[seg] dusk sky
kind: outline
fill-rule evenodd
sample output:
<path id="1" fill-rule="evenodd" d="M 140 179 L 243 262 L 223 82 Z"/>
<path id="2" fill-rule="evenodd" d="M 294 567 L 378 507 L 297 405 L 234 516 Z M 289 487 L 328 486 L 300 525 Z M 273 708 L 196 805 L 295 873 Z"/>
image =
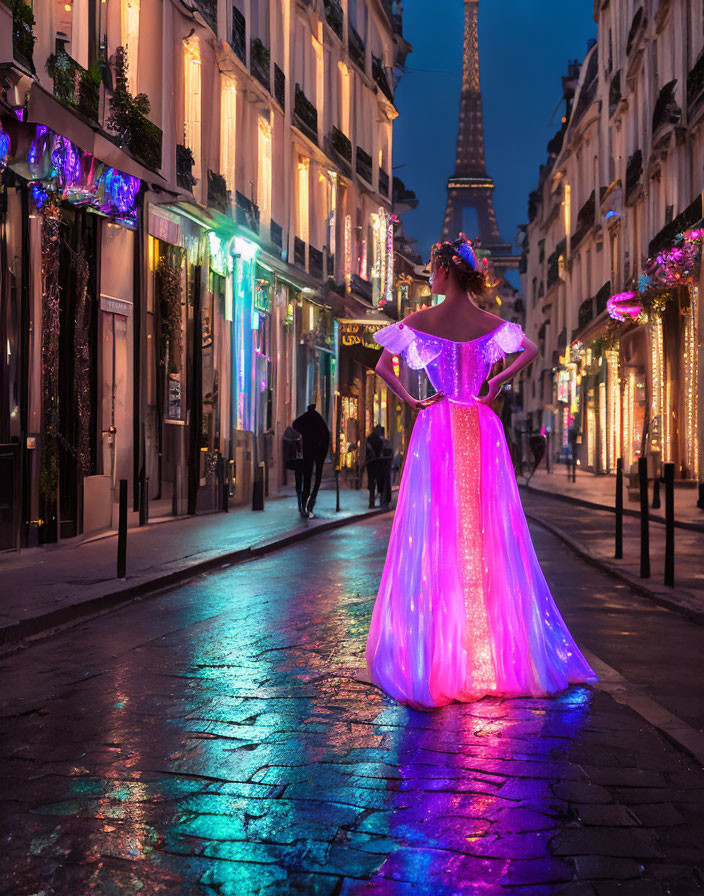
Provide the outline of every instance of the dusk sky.
<path id="1" fill-rule="evenodd" d="M 496 183 L 494 201 L 499 227 L 506 242 L 513 242 L 518 224 L 527 223 L 527 197 L 537 182 L 539 165 L 546 160 L 546 144 L 560 127 L 561 76 L 566 73 L 568 60 L 584 58 L 588 39 L 597 36 L 592 14 L 594 0 L 481 0 L 480 5 L 480 60 L 488 173 Z M 446 183 L 454 168 L 462 63 L 464 4 L 461 0 L 405 0 L 403 7 L 404 36 L 414 46 L 396 94 L 399 116 L 395 125 L 394 171 L 420 199 L 418 208 L 404 216 L 406 234 L 418 240 L 417 248 L 426 260 L 430 246 L 440 235 L 446 200 Z"/>

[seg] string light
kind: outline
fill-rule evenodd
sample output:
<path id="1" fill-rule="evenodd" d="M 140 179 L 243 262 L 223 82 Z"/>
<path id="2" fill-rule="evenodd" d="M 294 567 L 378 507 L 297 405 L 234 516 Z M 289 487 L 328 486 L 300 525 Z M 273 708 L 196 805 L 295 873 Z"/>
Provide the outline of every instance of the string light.
<path id="1" fill-rule="evenodd" d="M 600 465 L 602 471 L 607 471 L 607 417 L 606 394 L 606 385 L 603 381 L 599 383 L 599 431 Z"/>

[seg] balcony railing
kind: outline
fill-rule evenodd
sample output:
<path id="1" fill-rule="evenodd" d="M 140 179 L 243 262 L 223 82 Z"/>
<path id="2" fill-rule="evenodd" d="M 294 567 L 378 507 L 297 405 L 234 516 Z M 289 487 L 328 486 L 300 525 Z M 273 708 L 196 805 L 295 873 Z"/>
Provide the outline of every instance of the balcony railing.
<path id="1" fill-rule="evenodd" d="M 661 126 L 667 124 L 678 124 L 681 120 L 682 116 L 682 112 L 675 99 L 675 89 L 677 82 L 676 78 L 663 86 L 658 95 L 654 109 L 652 124 L 653 136 Z"/>
<path id="2" fill-rule="evenodd" d="M 306 264 L 306 243 L 298 237 L 294 235 L 294 263 L 305 270 Z"/>
<path id="3" fill-rule="evenodd" d="M 626 197 L 628 198 L 638 185 L 640 181 L 643 170 L 643 160 L 642 151 L 639 149 L 632 154 L 628 160 L 626 170 Z"/>
<path id="4" fill-rule="evenodd" d="M 259 38 L 255 38 L 251 41 L 250 52 L 250 65 L 251 71 L 255 78 L 269 91 L 270 89 L 270 51 Z"/>
<path id="5" fill-rule="evenodd" d="M 332 125 L 330 136 L 330 145 L 337 155 L 351 166 L 352 162 L 352 144 L 346 135 L 336 127 Z"/>
<path id="6" fill-rule="evenodd" d="M 216 209 L 224 214 L 230 213 L 230 196 L 225 178 L 220 174 L 208 169 L 208 206 Z"/>
<path id="7" fill-rule="evenodd" d="M 590 196 L 579 211 L 577 219 L 577 228 L 571 239 L 572 249 L 576 249 L 579 244 L 586 234 L 593 228 L 595 221 L 595 191 L 592 192 Z"/>
<path id="8" fill-rule="evenodd" d="M 322 279 L 323 275 L 323 253 L 311 245 L 309 245 L 309 272 L 311 276 L 317 279 Z"/>
<path id="9" fill-rule="evenodd" d="M 560 278 L 560 256 L 563 256 L 566 249 L 566 241 L 562 240 L 548 258 L 547 263 L 546 281 L 548 290 L 558 282 Z"/>
<path id="10" fill-rule="evenodd" d="M 359 146 L 356 147 L 356 171 L 368 184 L 372 185 L 372 159 L 370 155 Z"/>
<path id="11" fill-rule="evenodd" d="M 338 0 L 325 0 L 325 14 L 326 20 L 331 29 L 336 33 L 338 37 L 342 40 L 343 36 L 343 29 L 344 15 L 342 7 Z"/>
<path id="12" fill-rule="evenodd" d="M 294 115 L 294 122 L 311 140 L 317 144 L 318 134 L 318 119 L 316 107 L 309 101 L 300 85 L 296 83 L 295 88 Z"/>
<path id="13" fill-rule="evenodd" d="M 600 289 L 595 296 L 596 314 L 597 316 L 603 313 L 606 309 L 608 299 L 611 294 L 611 281 L 607 281 Z"/>
<path id="14" fill-rule="evenodd" d="M 237 8 L 233 6 L 232 11 L 232 23 L 231 46 L 233 50 L 242 62 L 246 64 L 246 20 L 244 15 Z"/>
<path id="15" fill-rule="evenodd" d="M 369 281 L 362 278 L 356 274 L 353 274 L 351 278 L 351 289 L 356 293 L 371 303 L 373 295 L 372 285 Z"/>
<path id="16" fill-rule="evenodd" d="M 10 4 L 13 15 L 13 50 L 14 58 L 30 71 L 34 72 L 33 55 L 34 46 L 36 39 L 33 30 L 35 19 L 32 6 L 23 0 L 15 0 Z"/>
<path id="17" fill-rule="evenodd" d="M 591 297 L 583 301 L 578 310 L 578 326 L 580 329 L 586 326 L 594 317 L 594 301 Z"/>
<path id="18" fill-rule="evenodd" d="M 195 0 L 195 4 L 205 20 L 212 30 L 217 33 L 217 0 Z"/>
<path id="19" fill-rule="evenodd" d="M 259 235 L 260 221 L 260 214 L 259 207 L 237 190 L 235 194 L 236 204 L 236 214 L 235 212 L 236 223 L 247 228 L 255 234 Z"/>
<path id="20" fill-rule="evenodd" d="M 53 81 L 53 92 L 55 97 L 68 105 L 78 109 L 81 113 L 96 122 L 98 118 L 101 75 L 97 67 L 87 71 L 66 52 L 63 41 L 57 40 L 55 53 L 50 56 L 47 61 L 47 70 Z"/>
<path id="21" fill-rule="evenodd" d="M 687 103 L 690 116 L 694 108 L 704 91 L 704 50 L 698 58 L 694 66 L 688 74 L 687 81 Z"/>
<path id="22" fill-rule="evenodd" d="M 364 72 L 365 70 L 365 64 L 366 50 L 365 45 L 361 37 L 350 22 L 348 24 L 349 55 L 352 61 Z"/>
<path id="23" fill-rule="evenodd" d="M 197 181 L 193 173 L 193 168 L 195 161 L 191 149 L 181 144 L 177 144 L 176 149 L 176 174 L 177 184 L 184 189 L 192 191 L 193 187 Z"/>
<path id="24" fill-rule="evenodd" d="M 393 93 L 388 80 L 386 71 L 383 65 L 383 61 L 372 54 L 372 75 L 375 82 L 379 87 L 384 95 L 392 102 L 394 98 Z"/>
<path id="25" fill-rule="evenodd" d="M 277 64 L 274 64 L 274 97 L 281 107 L 283 109 L 285 109 L 285 74 Z"/>
<path id="26" fill-rule="evenodd" d="M 379 170 L 379 191 L 383 196 L 388 196 L 389 190 L 389 176 L 385 170 L 381 168 Z"/>
<path id="27" fill-rule="evenodd" d="M 688 207 L 660 230 L 649 244 L 648 253 L 650 257 L 654 257 L 662 250 L 670 247 L 678 234 L 698 224 L 702 217 L 703 211 L 702 198 L 699 194 Z"/>

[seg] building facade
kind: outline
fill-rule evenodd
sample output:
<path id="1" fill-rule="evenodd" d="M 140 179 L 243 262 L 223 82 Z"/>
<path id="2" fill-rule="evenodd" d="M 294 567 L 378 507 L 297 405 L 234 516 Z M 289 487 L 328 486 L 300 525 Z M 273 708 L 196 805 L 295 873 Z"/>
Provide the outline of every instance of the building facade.
<path id="1" fill-rule="evenodd" d="M 618 457 L 631 473 L 639 457 L 648 457 L 650 475 L 660 475 L 662 462 L 674 462 L 679 479 L 693 484 L 702 479 L 702 310 L 699 302 L 704 140 L 704 39 L 702 0 L 659 0 L 602 2 L 593 8 L 599 36 L 581 64 L 572 63 L 563 81 L 565 109 L 561 130 L 548 146 L 549 156 L 530 201 L 522 268 L 527 335 L 539 345 L 541 355 L 522 380 L 525 429 L 542 431 L 549 437 L 552 456 L 574 455 L 582 468 L 599 473 L 614 473 Z"/>
<path id="2" fill-rule="evenodd" d="M 147 480 L 152 505 L 174 513 L 211 511 L 222 505 L 224 487 L 233 501 L 249 501 L 256 476 L 277 487 L 285 478 L 280 447 L 284 428 L 312 401 L 334 428 L 340 390 L 339 319 L 379 314 L 394 294 L 393 141 L 395 66 L 410 49 L 402 37 L 400 14 L 388 0 L 198 0 L 190 5 L 126 0 L 16 3 L 0 7 L 2 30 L 2 249 L 6 259 L 1 318 L 8 359 L 0 371 L 0 459 L 4 496 L 0 549 L 58 540 L 112 524 L 119 480 L 126 479 L 133 508 L 144 506 Z"/>

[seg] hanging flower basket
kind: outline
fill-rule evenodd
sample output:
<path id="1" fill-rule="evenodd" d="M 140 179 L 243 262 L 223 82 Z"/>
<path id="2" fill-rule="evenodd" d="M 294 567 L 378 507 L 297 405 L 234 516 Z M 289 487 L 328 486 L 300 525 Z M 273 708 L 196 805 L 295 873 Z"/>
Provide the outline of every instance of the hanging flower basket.
<path id="1" fill-rule="evenodd" d="M 631 290 L 613 295 L 607 301 L 607 312 L 611 318 L 621 323 L 638 319 L 643 311 L 643 303 L 637 294 Z"/>

